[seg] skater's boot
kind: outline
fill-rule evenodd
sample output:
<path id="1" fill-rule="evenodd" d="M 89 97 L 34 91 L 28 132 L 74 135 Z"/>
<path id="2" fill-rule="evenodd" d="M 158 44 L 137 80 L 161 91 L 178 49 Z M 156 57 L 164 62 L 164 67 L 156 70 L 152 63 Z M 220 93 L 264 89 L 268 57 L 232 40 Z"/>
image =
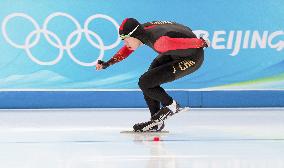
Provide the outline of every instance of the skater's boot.
<path id="1" fill-rule="evenodd" d="M 164 129 L 165 125 L 164 122 L 160 122 L 159 124 L 152 127 L 152 129 L 151 127 L 149 131 L 152 132 L 160 132 Z"/>
<path id="2" fill-rule="evenodd" d="M 163 130 L 163 124 L 164 126 L 163 122 L 156 121 L 150 120 L 150 121 L 139 123 L 138 123 L 133 126 L 133 130 L 136 132 L 151 132 L 156 129 L 157 130 L 161 130 L 161 127 Z"/>
<path id="3" fill-rule="evenodd" d="M 173 103 L 171 105 L 164 107 L 155 114 L 152 118 L 153 121 L 157 122 L 161 122 L 167 119 L 168 116 L 171 116 L 177 113 L 182 109 L 179 104 L 175 101 L 173 101 Z"/>

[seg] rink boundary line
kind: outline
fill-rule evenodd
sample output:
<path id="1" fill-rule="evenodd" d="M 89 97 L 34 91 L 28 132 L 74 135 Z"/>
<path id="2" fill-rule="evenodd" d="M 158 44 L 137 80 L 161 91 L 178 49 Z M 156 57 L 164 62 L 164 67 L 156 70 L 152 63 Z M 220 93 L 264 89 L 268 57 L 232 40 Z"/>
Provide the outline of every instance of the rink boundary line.
<path id="1" fill-rule="evenodd" d="M 122 156 L 118 155 L 108 156 L 95 156 L 95 158 L 86 160 L 87 161 L 97 161 L 105 159 L 114 159 L 131 160 L 147 160 L 152 158 L 157 159 L 162 159 L 166 158 L 171 159 L 188 159 L 193 158 L 191 159 L 197 158 L 195 159 L 202 158 L 228 158 L 233 159 L 236 157 L 233 155 L 212 155 L 214 154 L 208 155 L 174 155 L 170 154 L 172 155 L 126 155 Z"/>
<path id="2" fill-rule="evenodd" d="M 41 127 L 37 128 L 31 127 L 21 128 L 15 127 L 17 128 L 8 128 L 6 127 L 4 131 L 1 130 L 3 128 L 0 128 L 0 132 L 20 132 L 20 133 L 25 132 L 60 132 L 67 132 L 82 131 L 86 132 L 90 131 L 94 132 L 93 131 L 97 132 L 102 131 L 109 131 L 111 132 L 116 131 L 127 130 L 131 128 L 129 127 L 117 127 L 103 126 L 96 126 L 94 127 L 86 127 L 80 128 L 76 127 L 72 128 L 73 127 L 63 128 L 43 128 Z"/>
<path id="3" fill-rule="evenodd" d="M 176 158 L 174 159 L 181 158 L 209 158 L 207 157 L 213 158 L 217 157 L 216 158 L 220 157 L 231 158 L 234 156 L 214 155 L 215 156 L 209 155 L 193 155 L 195 156 L 189 155 L 127 155 L 123 156 L 117 155 L 113 155 L 115 156 L 100 156 L 90 160 L 87 161 L 90 161 L 108 159 L 115 159 L 132 160 L 147 160 L 151 158 L 157 158 L 155 159 L 166 158 Z"/>
<path id="4" fill-rule="evenodd" d="M 148 108 L 124 108 L 126 107 L 119 108 L 121 107 L 115 108 L 109 108 L 105 107 L 107 108 L 38 108 L 32 109 L 34 108 L 29 109 L 25 108 L 21 109 L 1 109 L 0 107 L 0 112 L 3 111 L 31 111 L 29 112 L 36 111 L 50 111 L 51 113 L 57 111 L 74 112 L 78 111 L 76 112 L 102 112 L 100 111 L 109 112 L 117 111 L 128 112 L 125 110 L 148 110 Z M 190 109 L 203 111 L 218 110 L 224 111 L 229 110 L 236 110 L 234 111 L 241 110 L 284 110 L 284 107 L 226 107 L 222 108 L 218 107 L 214 108 L 215 107 L 206 108 L 208 107 L 190 107 Z M 188 113 L 192 112 L 193 111 L 189 111 Z"/>
<path id="5" fill-rule="evenodd" d="M 78 92 L 87 91 L 100 91 L 104 92 L 109 91 L 111 92 L 116 91 L 120 92 L 131 91 L 137 91 L 141 92 L 141 90 L 139 89 L 31 89 L 20 88 L 16 89 L 0 89 L 0 93 L 2 91 L 9 91 L 13 92 L 13 91 L 17 92 L 26 91 L 40 91 L 38 92 L 53 91 L 58 92 L 63 91 L 61 92 L 70 91 Z M 284 91 L 284 89 L 208 89 L 204 88 L 206 89 L 164 89 L 167 91 Z"/>

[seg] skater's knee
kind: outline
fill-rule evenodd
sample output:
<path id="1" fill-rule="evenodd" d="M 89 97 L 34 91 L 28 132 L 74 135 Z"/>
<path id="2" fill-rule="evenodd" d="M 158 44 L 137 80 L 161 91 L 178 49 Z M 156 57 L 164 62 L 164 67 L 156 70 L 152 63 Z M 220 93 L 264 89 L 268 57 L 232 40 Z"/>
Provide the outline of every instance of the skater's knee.
<path id="1" fill-rule="evenodd" d="M 146 73 L 142 75 L 139 79 L 139 80 L 138 84 L 141 90 L 144 90 L 155 87 L 155 83 L 153 77 L 152 77 L 148 74 Z"/>
<path id="2" fill-rule="evenodd" d="M 139 80 L 138 84 L 141 90 L 147 89 L 148 87 L 147 83 L 147 79 L 146 79 L 145 75 L 142 75 L 139 79 Z"/>

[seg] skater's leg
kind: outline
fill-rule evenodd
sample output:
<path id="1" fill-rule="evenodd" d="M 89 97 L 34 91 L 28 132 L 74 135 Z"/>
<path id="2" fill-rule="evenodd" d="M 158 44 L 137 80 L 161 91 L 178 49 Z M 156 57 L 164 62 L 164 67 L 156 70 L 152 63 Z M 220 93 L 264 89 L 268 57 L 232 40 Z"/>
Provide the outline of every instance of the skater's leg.
<path id="1" fill-rule="evenodd" d="M 160 109 L 160 103 L 159 101 L 152 98 L 144 94 L 144 98 L 149 109 L 151 114 L 151 117 L 155 115 Z M 172 60 L 172 58 L 171 57 L 167 57 L 166 55 L 166 57 L 163 55 L 158 55 L 160 56 L 156 56 L 158 57 L 154 59 L 149 68 L 148 71 L 165 64 L 171 62 Z"/>
<path id="2" fill-rule="evenodd" d="M 151 115 L 151 117 L 157 113 L 160 109 L 160 102 L 156 100 L 144 95 L 144 98 L 150 111 Z"/>
<path id="3" fill-rule="evenodd" d="M 147 104 L 151 114 L 151 121 L 146 122 L 138 123 L 133 126 L 134 131 L 156 131 L 154 132 L 160 131 L 165 127 L 164 122 L 159 122 L 161 123 L 156 124 L 152 122 L 152 117 L 159 112 L 160 108 L 160 101 L 154 99 L 144 94 L 144 92 L 143 91 L 144 97 L 144 98 Z M 167 63 L 172 62 L 172 59 L 173 58 L 162 55 L 160 55 L 156 57 L 151 64 L 148 70 L 149 71 Z M 149 128 L 149 124 L 153 124 L 153 126 L 150 127 Z"/>

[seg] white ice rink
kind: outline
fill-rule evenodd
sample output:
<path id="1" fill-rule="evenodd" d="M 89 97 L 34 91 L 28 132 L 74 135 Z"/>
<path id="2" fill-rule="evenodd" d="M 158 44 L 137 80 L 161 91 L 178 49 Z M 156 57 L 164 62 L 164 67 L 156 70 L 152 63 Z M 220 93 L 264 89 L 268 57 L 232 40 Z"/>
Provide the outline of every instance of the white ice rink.
<path id="1" fill-rule="evenodd" d="M 179 114 L 168 120 L 165 128 L 171 132 L 165 135 L 160 135 L 161 141 L 157 142 L 152 141 L 154 135 L 139 135 L 121 134 L 120 131 L 131 129 L 134 123 L 149 120 L 149 115 L 146 109 L 66 109 L 62 110 L 0 110 L 0 168 L 284 168 L 284 109 L 193 109 L 189 112 Z"/>

